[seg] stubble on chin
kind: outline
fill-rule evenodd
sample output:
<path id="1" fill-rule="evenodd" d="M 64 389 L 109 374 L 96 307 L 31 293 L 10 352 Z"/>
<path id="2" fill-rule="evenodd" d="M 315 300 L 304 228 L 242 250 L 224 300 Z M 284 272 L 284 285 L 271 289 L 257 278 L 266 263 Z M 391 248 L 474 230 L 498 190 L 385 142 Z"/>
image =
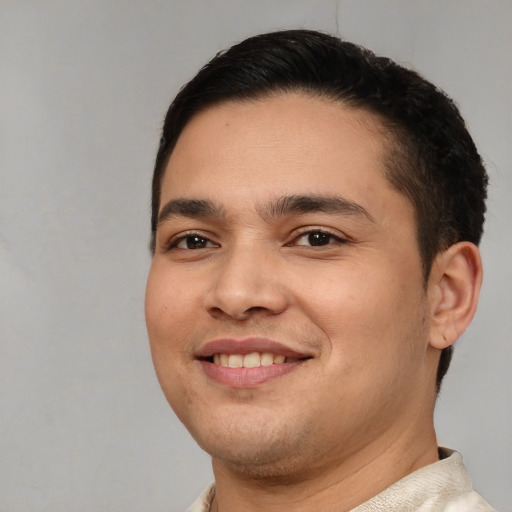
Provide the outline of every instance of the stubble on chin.
<path id="1" fill-rule="evenodd" d="M 268 424 L 261 423 L 259 433 L 256 428 L 249 433 L 239 424 L 224 425 L 222 433 L 214 432 L 207 436 L 194 436 L 201 448 L 211 455 L 214 470 L 228 471 L 237 474 L 240 478 L 272 485 L 288 485 L 306 477 L 316 464 L 318 453 L 311 444 L 311 433 L 312 427 L 303 426 L 302 432 L 293 431 L 293 437 L 289 428 L 285 425 L 272 428 L 268 428 Z"/>

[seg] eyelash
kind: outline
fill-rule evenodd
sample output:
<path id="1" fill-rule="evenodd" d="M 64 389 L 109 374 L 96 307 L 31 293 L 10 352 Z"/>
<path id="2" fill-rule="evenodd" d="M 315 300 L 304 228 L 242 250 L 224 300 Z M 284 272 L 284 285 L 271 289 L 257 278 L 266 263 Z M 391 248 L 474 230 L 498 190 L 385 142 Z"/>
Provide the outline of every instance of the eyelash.
<path id="1" fill-rule="evenodd" d="M 345 244 L 351 241 L 347 239 L 335 234 L 324 228 L 311 228 L 309 227 L 302 230 L 294 237 L 292 241 L 286 244 L 287 247 L 295 246 L 314 247 L 324 247 L 336 244 Z M 176 249 L 193 251 L 194 250 L 215 248 L 219 246 L 208 237 L 198 232 L 192 231 L 180 235 L 172 239 L 166 247 L 166 250 Z M 328 242 L 324 244 L 320 243 L 317 245 L 312 244 L 310 239 L 310 244 L 299 244 L 296 242 L 305 236 L 319 235 L 324 236 L 328 239 Z M 214 244 L 207 247 L 178 247 L 179 244 L 193 238 L 199 239 L 207 245 L 210 244 Z"/>
<path id="2" fill-rule="evenodd" d="M 194 249 L 189 247 L 187 249 L 178 247 L 179 243 L 187 241 L 189 239 L 195 238 L 203 240 L 208 244 L 209 243 L 217 246 L 219 245 L 212 241 L 209 237 L 204 235 L 199 232 L 192 231 L 190 232 L 184 233 L 172 239 L 166 246 L 166 250 L 178 249 L 183 250 L 194 250 L 211 248 L 213 247 L 202 247 Z"/>
<path id="3" fill-rule="evenodd" d="M 325 247 L 330 245 L 339 244 L 345 244 L 350 242 L 350 240 L 344 237 L 339 236 L 324 228 L 314 228 L 308 227 L 300 231 L 294 238 L 291 243 L 285 245 L 289 246 L 296 245 L 311 247 Z M 325 244 L 316 245 L 300 244 L 295 243 L 300 239 L 306 236 L 317 235 L 317 234 L 325 236 L 331 240 L 331 241 Z"/>

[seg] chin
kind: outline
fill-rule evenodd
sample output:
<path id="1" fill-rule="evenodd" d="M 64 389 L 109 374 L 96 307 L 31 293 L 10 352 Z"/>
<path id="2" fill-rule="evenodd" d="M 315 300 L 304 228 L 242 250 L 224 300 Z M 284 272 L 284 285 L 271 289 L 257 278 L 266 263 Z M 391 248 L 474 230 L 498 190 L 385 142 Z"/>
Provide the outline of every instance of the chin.
<path id="1" fill-rule="evenodd" d="M 259 417 L 260 421 L 255 421 L 254 417 L 247 417 L 245 421 L 233 421 L 229 422 L 218 419 L 218 422 L 210 420 L 202 425 L 208 425 L 208 429 L 188 429 L 200 447 L 212 457 L 214 466 L 218 464 L 225 466 L 236 472 L 255 479 L 268 479 L 281 480 L 310 467 L 314 457 L 311 448 L 311 443 L 306 441 L 306 436 L 300 436 L 296 430 L 294 436 L 290 438 L 290 429 L 285 425 L 272 424 L 268 419 Z M 304 447 L 308 448 L 307 453 L 304 452 Z"/>
<path id="2" fill-rule="evenodd" d="M 305 465 L 300 463 L 296 453 L 292 458 L 286 451 L 281 449 L 275 450 L 274 448 L 250 447 L 250 448 L 238 446 L 224 447 L 218 446 L 211 450 L 202 447 L 211 455 L 214 468 L 219 464 L 230 469 L 230 470 L 255 480 L 272 480 L 276 483 L 279 481 L 284 483 L 284 480 L 293 479 L 293 476 L 300 472 Z"/>
<path id="3" fill-rule="evenodd" d="M 278 428 L 272 428 L 266 421 L 258 422 L 247 417 L 246 421 L 229 422 L 218 420 L 209 420 L 208 423 L 203 423 L 202 428 L 189 430 L 196 441 L 205 451 L 214 457 L 244 463 L 271 459 L 279 450 L 282 440 Z"/>

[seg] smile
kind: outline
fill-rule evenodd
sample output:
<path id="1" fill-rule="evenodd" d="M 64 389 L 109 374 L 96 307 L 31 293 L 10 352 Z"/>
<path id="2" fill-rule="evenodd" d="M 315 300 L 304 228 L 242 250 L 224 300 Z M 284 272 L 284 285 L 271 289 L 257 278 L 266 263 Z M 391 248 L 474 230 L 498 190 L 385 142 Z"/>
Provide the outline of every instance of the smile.
<path id="1" fill-rule="evenodd" d="M 196 353 L 196 357 L 206 375 L 214 381 L 225 386 L 237 388 L 251 388 L 293 372 L 313 357 L 309 354 L 300 353 L 283 344 L 271 340 L 260 338 L 246 338 L 244 339 L 219 339 L 208 343 Z"/>
<path id="2" fill-rule="evenodd" d="M 214 364 L 231 368 L 256 368 L 262 366 L 270 366 L 275 364 L 279 364 L 295 362 L 299 360 L 298 358 L 288 358 L 280 354 L 274 354 L 267 352 L 262 353 L 256 352 L 252 352 L 248 354 L 215 354 L 212 359 Z"/>

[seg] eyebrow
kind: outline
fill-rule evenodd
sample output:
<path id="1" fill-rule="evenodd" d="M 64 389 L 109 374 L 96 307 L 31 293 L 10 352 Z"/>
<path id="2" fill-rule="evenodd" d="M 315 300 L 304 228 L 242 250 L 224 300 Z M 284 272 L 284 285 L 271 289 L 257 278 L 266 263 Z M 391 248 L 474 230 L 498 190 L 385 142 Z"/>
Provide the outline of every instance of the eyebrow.
<path id="1" fill-rule="evenodd" d="M 194 218 L 209 217 L 219 217 L 222 213 L 222 209 L 211 201 L 207 200 L 193 199 L 174 199 L 166 203 L 162 208 L 158 216 L 158 225 L 174 216 L 182 216 Z"/>
<path id="2" fill-rule="evenodd" d="M 292 215 L 296 215 L 317 212 L 332 214 L 350 215 L 366 217 L 370 221 L 375 222 L 373 218 L 370 214 L 363 206 L 339 196 L 308 195 L 293 195 L 281 197 L 276 200 L 269 202 L 260 213 L 265 217 L 276 218 Z"/>
<path id="3" fill-rule="evenodd" d="M 304 194 L 283 196 L 269 201 L 266 205 L 258 209 L 258 213 L 264 218 L 273 219 L 294 215 L 318 212 L 331 214 L 350 215 L 365 217 L 372 222 L 376 222 L 365 208 L 354 202 L 339 196 L 329 196 Z M 174 216 L 181 216 L 195 218 L 204 218 L 223 217 L 223 208 L 210 200 L 196 199 L 173 199 L 166 203 L 161 210 L 158 217 L 158 225 Z"/>

